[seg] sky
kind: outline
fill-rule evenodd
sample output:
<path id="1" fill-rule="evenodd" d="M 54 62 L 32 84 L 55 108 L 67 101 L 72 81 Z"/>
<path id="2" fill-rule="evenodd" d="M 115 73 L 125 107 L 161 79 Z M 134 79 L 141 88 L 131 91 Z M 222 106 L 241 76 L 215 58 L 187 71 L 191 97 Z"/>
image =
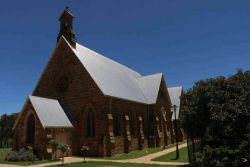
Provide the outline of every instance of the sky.
<path id="1" fill-rule="evenodd" d="M 0 21 L 0 114 L 19 112 L 27 98 L 32 92 L 56 45 L 56 40 L 59 30 L 58 18 L 67 5 L 75 17 L 73 25 L 77 40 L 81 44 L 137 71 L 143 75 L 163 72 L 168 86 L 169 87 L 182 85 L 186 90 L 192 87 L 197 80 L 220 76 L 229 76 L 235 73 L 238 69 L 249 70 L 250 64 L 250 0 L 149 0 L 53 0 L 34 1 L 28 0 L 10 0 L 1 2 Z"/>

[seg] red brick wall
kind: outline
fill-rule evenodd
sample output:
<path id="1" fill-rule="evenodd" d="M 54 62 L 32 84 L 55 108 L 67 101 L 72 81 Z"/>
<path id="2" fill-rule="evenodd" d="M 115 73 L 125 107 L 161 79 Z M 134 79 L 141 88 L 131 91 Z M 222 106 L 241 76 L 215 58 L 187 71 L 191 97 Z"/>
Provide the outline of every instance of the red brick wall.
<path id="1" fill-rule="evenodd" d="M 112 99 L 111 107 L 112 109 L 111 113 L 116 112 L 118 112 L 121 116 L 123 119 L 124 115 L 126 115 L 130 116 L 132 111 L 132 116 L 137 118 L 133 119 L 133 123 L 135 130 L 134 135 L 131 135 L 132 137 L 131 143 L 129 147 L 130 152 L 131 151 L 139 149 L 138 148 L 138 135 L 137 137 L 138 131 L 137 133 L 138 128 L 137 125 L 138 117 L 141 116 L 143 120 L 144 124 L 143 125 L 144 129 L 144 133 L 145 141 L 144 139 L 145 147 L 149 146 L 148 145 L 148 125 L 153 123 L 151 121 L 149 124 L 147 112 L 154 112 L 156 117 L 157 116 L 158 116 L 160 120 L 161 133 L 160 138 L 161 136 L 160 145 L 164 145 L 163 124 L 161 109 L 162 105 L 166 110 L 166 113 L 169 120 L 170 118 L 170 104 L 166 104 L 168 103 L 168 99 L 166 95 L 163 95 L 163 97 L 159 97 L 156 105 L 151 105 L 148 107 L 147 105 L 118 99 Z M 124 138 L 122 132 L 121 135 L 115 137 L 116 141 L 115 143 L 114 154 L 121 153 L 124 151 Z M 169 125 L 172 129 L 171 125 L 171 122 L 169 121 L 170 125 Z M 164 91 L 163 87 L 162 89 L 161 87 L 161 91 Z M 124 127 L 121 126 L 122 130 Z"/>
<path id="2" fill-rule="evenodd" d="M 161 83 L 157 100 L 156 104 L 154 105 L 154 109 L 157 114 L 158 117 L 160 121 L 160 131 L 162 132 L 161 136 L 162 135 L 161 145 L 165 144 L 164 143 L 164 139 L 163 138 L 164 136 L 163 131 L 164 133 L 163 127 L 164 129 L 163 125 L 162 108 L 163 107 L 165 112 L 164 113 L 166 117 L 167 121 L 167 123 L 168 131 L 170 135 L 168 139 L 168 144 L 174 143 L 173 142 L 173 133 L 172 128 L 171 117 L 172 113 L 171 112 L 171 108 L 170 104 L 171 104 L 170 100 L 168 96 L 168 92 L 165 85 L 166 85 L 164 79 L 161 82 Z"/>
<path id="3" fill-rule="evenodd" d="M 33 108 L 29 101 L 27 101 L 27 102 L 23 109 L 23 112 L 20 113 L 19 120 L 16 125 L 14 131 L 14 142 L 13 147 L 14 149 L 18 149 L 26 147 L 26 133 L 27 125 L 26 127 L 27 120 L 31 113 L 33 115 L 35 119 L 35 138 L 34 145 L 31 145 L 38 154 L 40 158 L 41 157 L 43 156 L 43 151 L 45 147 L 45 140 L 44 136 L 45 132 L 43 127 L 41 123 L 38 118 L 37 114 L 35 113 Z"/>

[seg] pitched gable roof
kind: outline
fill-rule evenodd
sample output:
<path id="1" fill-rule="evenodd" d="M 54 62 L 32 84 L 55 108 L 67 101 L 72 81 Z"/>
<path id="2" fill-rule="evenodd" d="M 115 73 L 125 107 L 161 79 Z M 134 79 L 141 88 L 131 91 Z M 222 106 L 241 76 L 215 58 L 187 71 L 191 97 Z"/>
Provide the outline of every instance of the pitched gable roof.
<path id="1" fill-rule="evenodd" d="M 147 76 L 142 77 L 139 73 L 100 54 L 87 48 L 83 46 L 76 42 L 76 48 L 71 47 L 71 45 L 62 37 L 66 41 L 82 64 L 86 69 L 92 78 L 105 96 L 109 96 L 128 100 L 142 103 L 147 104 L 152 104 L 156 103 L 156 102 L 161 80 L 163 75 L 162 74 L 158 74 Z"/>
<path id="2" fill-rule="evenodd" d="M 34 96 L 29 96 L 30 101 L 37 114 L 39 119 L 44 127 L 47 128 L 56 128 L 60 127 L 67 128 L 73 127 L 73 126 L 69 120 L 63 109 L 57 100 L 53 99 L 45 98 Z"/>
<path id="3" fill-rule="evenodd" d="M 141 89 L 146 99 L 149 104 L 152 104 L 156 102 L 160 86 L 163 74 L 161 73 L 158 74 L 150 75 L 142 77 L 136 79 L 137 83 Z"/>
<path id="4" fill-rule="evenodd" d="M 171 100 L 172 105 L 176 105 L 177 106 L 176 113 L 176 119 L 180 118 L 179 117 L 180 103 L 180 98 L 183 90 L 181 86 L 176 87 L 168 88 L 169 95 Z M 172 118 L 170 119 L 174 120 L 175 118 L 174 119 L 174 114 L 172 114 Z"/>
<path id="5" fill-rule="evenodd" d="M 29 100 L 34 109 L 41 123 L 44 128 L 72 128 L 73 126 L 72 124 L 65 113 L 63 109 L 57 100 L 53 99 L 45 98 L 34 96 L 29 96 L 27 100 L 26 101 L 24 106 L 26 105 Z M 21 112 L 16 120 L 15 125 L 13 126 L 13 130 L 15 128 L 22 114 Z M 27 112 L 27 110 L 23 110 L 22 112 Z"/>

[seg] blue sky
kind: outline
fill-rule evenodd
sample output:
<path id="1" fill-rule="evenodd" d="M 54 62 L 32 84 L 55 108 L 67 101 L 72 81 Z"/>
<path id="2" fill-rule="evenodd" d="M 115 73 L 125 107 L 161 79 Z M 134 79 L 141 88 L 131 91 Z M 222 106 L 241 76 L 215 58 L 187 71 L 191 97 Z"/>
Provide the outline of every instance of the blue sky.
<path id="1" fill-rule="evenodd" d="M 197 0 L 97 0 L 61 0 L 53 1 L 49 0 L 37 1 L 26 0 L 22 1 L 9 0 L 1 2 L 0 21 L 0 114 L 7 113 L 19 112 L 27 96 L 31 94 L 55 46 L 59 25 L 58 19 L 65 6 L 69 6 L 71 12 L 75 15 L 74 28 L 78 42 L 145 75 L 160 72 L 164 72 L 168 87 L 182 85 L 186 89 L 191 88 L 195 81 L 221 75 L 228 76 L 235 73 L 237 69 L 249 70 L 250 64 L 250 1 L 244 0 L 209 0 L 205 1 Z"/>

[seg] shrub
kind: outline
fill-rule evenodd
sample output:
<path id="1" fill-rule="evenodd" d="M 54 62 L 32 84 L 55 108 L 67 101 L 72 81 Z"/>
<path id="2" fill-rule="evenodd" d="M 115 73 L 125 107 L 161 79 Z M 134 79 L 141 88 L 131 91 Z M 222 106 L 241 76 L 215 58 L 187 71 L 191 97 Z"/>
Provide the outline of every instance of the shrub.
<path id="1" fill-rule="evenodd" d="M 8 154 L 7 155 L 5 158 L 7 161 L 34 161 L 38 160 L 37 156 L 30 150 L 26 149 L 27 148 L 23 148 L 19 150 L 20 151 L 13 150 Z"/>
<path id="2" fill-rule="evenodd" d="M 69 146 L 63 143 L 60 143 L 58 147 L 62 154 L 62 165 L 64 165 L 64 157 L 66 152 L 70 149 Z"/>
<path id="3" fill-rule="evenodd" d="M 57 158 L 57 151 L 60 144 L 60 142 L 56 140 L 53 139 L 49 141 L 50 146 L 51 144 L 52 150 L 52 160 Z"/>

